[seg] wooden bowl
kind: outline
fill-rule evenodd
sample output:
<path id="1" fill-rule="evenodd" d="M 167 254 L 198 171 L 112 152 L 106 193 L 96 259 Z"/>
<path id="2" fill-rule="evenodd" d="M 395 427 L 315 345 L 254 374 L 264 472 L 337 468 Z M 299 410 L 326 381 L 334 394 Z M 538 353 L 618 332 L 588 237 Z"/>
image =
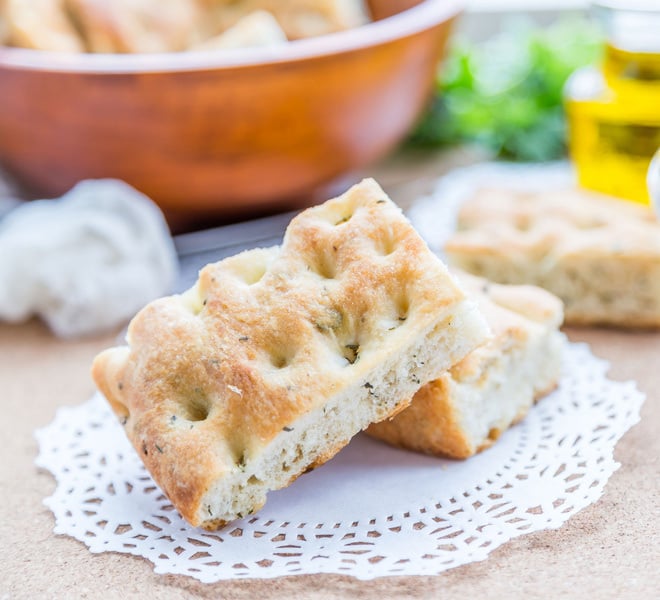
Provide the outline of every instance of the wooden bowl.
<path id="1" fill-rule="evenodd" d="M 333 182 L 379 159 L 399 142 L 419 115 L 431 91 L 450 28 L 461 7 L 457 0 L 372 0 L 371 5 L 374 22 L 352 30 L 269 48 L 253 48 L 224 53 L 196 52 L 149 55 L 68 55 L 13 48 L 0 48 L 0 164 L 30 191 L 45 198 L 60 195 L 83 178 L 120 177 L 157 201 L 174 227 L 202 219 L 235 218 L 298 207 L 317 201 Z"/>

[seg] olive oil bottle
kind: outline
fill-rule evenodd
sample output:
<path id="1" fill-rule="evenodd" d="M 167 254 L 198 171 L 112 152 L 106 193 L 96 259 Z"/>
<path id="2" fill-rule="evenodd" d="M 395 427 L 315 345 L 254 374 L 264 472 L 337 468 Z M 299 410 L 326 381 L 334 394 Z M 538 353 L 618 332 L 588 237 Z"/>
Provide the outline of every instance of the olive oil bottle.
<path id="1" fill-rule="evenodd" d="M 650 198 L 646 183 L 647 173 L 652 157 L 660 147 L 660 1 L 627 0 L 617 2 L 613 1 L 595 3 L 595 8 L 604 22 L 607 40 L 602 63 L 599 68 L 587 68 L 576 71 L 568 80 L 565 91 L 565 99 L 569 130 L 569 150 L 577 171 L 578 181 L 583 187 L 643 203 L 650 203 Z"/>

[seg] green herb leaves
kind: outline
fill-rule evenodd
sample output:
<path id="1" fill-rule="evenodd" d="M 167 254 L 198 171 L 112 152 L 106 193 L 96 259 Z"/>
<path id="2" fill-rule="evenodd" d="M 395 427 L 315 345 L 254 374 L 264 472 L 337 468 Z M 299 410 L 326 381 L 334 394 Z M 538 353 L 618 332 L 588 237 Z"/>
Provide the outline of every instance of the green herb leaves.
<path id="1" fill-rule="evenodd" d="M 437 146 L 474 141 L 486 147 L 499 157 L 523 161 L 545 161 L 563 157 L 566 152 L 565 122 L 562 101 L 563 87 L 569 75 L 577 68 L 593 62 L 599 54 L 601 39 L 595 27 L 582 18 L 560 21 L 544 29 L 532 27 L 528 22 L 515 21 L 497 37 L 479 44 L 456 42 L 441 69 L 436 85 L 437 91 L 428 110 L 409 140 L 414 145 Z"/>

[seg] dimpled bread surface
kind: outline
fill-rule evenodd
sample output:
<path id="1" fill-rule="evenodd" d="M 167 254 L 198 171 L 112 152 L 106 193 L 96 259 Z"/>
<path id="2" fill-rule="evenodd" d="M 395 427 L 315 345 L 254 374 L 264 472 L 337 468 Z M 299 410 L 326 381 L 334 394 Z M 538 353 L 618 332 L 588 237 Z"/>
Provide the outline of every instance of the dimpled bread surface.
<path id="1" fill-rule="evenodd" d="M 500 283 L 539 285 L 560 297 L 565 305 L 566 324 L 587 325 L 603 325 L 637 328 L 660 328 L 660 224 L 649 207 L 573 189 L 533 193 L 494 188 L 480 190 L 461 207 L 458 220 L 458 229 L 444 246 L 450 264 Z"/>
<path id="2" fill-rule="evenodd" d="M 204 267 L 195 286 L 184 294 L 160 299 L 147 306 L 130 323 L 126 346 L 105 351 L 95 359 L 92 376 L 125 427 L 126 434 L 158 484 L 189 523 L 211 529 L 254 512 L 264 504 L 268 490 L 284 487 L 302 473 L 328 460 L 359 431 L 405 407 L 419 387 L 460 360 L 488 337 L 488 328 L 478 309 L 375 182 L 367 179 L 338 198 L 303 212 L 291 221 L 281 247 L 249 251 Z"/>
<path id="3" fill-rule="evenodd" d="M 561 353 L 564 338 L 558 329 L 562 321 L 562 303 L 558 298 L 538 287 L 495 284 L 481 278 L 458 272 L 459 281 L 472 297 L 476 299 L 493 332 L 493 337 L 435 380 L 426 385 L 415 394 L 410 406 L 392 418 L 370 426 L 368 433 L 393 445 L 425 453 L 465 459 L 492 445 L 504 430 L 524 418 L 534 401 L 555 388 L 560 377 Z"/>

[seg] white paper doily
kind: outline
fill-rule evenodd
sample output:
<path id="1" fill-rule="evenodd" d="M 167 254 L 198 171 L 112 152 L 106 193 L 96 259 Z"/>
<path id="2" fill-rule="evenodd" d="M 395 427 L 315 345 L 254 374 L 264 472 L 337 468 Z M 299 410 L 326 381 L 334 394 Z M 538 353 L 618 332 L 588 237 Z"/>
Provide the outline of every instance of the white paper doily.
<path id="1" fill-rule="evenodd" d="M 524 422 L 507 431 L 492 448 L 466 461 L 442 460 L 392 448 L 360 434 L 328 464 L 298 479 L 289 488 L 271 493 L 263 510 L 214 534 L 188 526 L 154 484 L 100 395 L 77 407 L 59 409 L 53 423 L 35 432 L 41 449 L 36 464 L 52 472 L 58 482 L 54 494 L 44 501 L 56 517 L 55 533 L 71 536 L 85 543 L 92 552 L 114 551 L 142 556 L 153 562 L 156 572 L 189 575 L 207 583 L 227 578 L 267 578 L 293 574 L 340 573 L 366 579 L 390 575 L 429 575 L 483 558 L 512 537 L 557 526 L 600 497 L 608 478 L 620 466 L 612 459 L 616 442 L 638 419 L 643 397 L 632 382 L 620 383 L 606 379 L 607 363 L 594 357 L 586 345 L 566 343 L 561 387 L 534 407 Z"/>

